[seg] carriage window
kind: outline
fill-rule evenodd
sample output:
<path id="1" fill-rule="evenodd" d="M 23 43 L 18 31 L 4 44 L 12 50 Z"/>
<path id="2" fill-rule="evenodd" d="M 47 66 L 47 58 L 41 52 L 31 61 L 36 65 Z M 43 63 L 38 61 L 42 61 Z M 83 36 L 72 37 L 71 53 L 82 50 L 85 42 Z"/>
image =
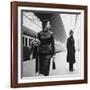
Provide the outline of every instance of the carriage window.
<path id="1" fill-rule="evenodd" d="M 25 45 L 27 48 L 27 38 L 25 38 Z"/>
<path id="2" fill-rule="evenodd" d="M 24 45 L 24 36 L 23 38 L 23 47 Z"/>
<path id="3" fill-rule="evenodd" d="M 29 37 L 29 47 L 31 45 L 31 41 Z"/>

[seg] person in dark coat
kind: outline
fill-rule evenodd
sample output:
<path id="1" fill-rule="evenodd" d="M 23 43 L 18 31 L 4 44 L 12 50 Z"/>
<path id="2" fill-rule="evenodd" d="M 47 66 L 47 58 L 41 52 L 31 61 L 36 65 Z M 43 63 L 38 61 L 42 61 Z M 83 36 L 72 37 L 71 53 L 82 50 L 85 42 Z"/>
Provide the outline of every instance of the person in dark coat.
<path id="1" fill-rule="evenodd" d="M 67 40 L 67 61 L 69 64 L 69 71 L 72 71 L 70 72 L 74 71 L 73 66 L 73 65 L 76 61 L 75 60 L 75 42 L 73 36 L 73 31 L 71 29 L 69 34 L 70 36 Z"/>
<path id="2" fill-rule="evenodd" d="M 39 53 L 39 57 L 38 61 L 39 59 L 38 64 L 38 71 L 39 73 L 45 75 L 43 76 L 48 76 L 49 75 L 49 71 L 51 56 L 52 58 L 55 54 L 54 40 L 53 34 L 54 33 L 50 32 L 50 26 L 51 26 L 49 21 L 45 21 L 43 26 L 43 30 L 42 31 L 38 33 L 38 39 L 40 40 Z"/>

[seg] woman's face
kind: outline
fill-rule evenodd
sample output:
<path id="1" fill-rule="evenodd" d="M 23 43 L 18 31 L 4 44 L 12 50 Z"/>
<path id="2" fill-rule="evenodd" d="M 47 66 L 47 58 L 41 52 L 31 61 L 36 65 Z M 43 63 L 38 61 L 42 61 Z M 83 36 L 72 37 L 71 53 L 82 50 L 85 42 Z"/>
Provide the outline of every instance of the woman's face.
<path id="1" fill-rule="evenodd" d="M 48 31 L 49 30 L 51 26 L 49 21 L 48 21 L 45 26 L 44 31 Z"/>
<path id="2" fill-rule="evenodd" d="M 49 20 L 46 25 L 46 28 L 49 29 L 50 29 L 51 26 Z"/>
<path id="3" fill-rule="evenodd" d="M 45 26 L 45 27 L 44 31 L 48 31 L 49 30 L 51 26 L 49 21 L 48 21 Z"/>

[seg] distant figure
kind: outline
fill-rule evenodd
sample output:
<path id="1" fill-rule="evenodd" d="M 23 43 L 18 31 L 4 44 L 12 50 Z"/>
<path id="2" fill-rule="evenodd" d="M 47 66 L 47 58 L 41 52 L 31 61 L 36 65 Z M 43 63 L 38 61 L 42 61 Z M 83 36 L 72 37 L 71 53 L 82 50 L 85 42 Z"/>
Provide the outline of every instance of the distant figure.
<path id="1" fill-rule="evenodd" d="M 51 56 L 52 58 L 55 54 L 54 40 L 53 35 L 53 34 L 50 30 L 50 28 L 51 26 L 49 21 L 45 21 L 43 24 L 43 30 L 42 31 L 38 33 L 38 39 L 40 40 L 39 53 L 39 58 L 38 67 L 38 71 L 39 73 L 45 75 L 43 76 L 48 76 L 49 75 L 49 71 Z"/>
<path id="2" fill-rule="evenodd" d="M 70 36 L 67 40 L 67 61 L 69 64 L 69 71 L 73 72 L 74 71 L 73 66 L 73 65 L 75 62 L 75 42 L 73 36 L 73 31 L 71 29 L 69 34 Z"/>

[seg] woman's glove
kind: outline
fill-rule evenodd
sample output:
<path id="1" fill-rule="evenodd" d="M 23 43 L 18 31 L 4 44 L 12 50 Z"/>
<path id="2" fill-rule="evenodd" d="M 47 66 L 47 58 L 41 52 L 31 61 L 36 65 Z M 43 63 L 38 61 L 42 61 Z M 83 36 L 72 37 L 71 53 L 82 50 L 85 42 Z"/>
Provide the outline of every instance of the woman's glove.
<path id="1" fill-rule="evenodd" d="M 35 46 L 39 46 L 40 45 L 40 41 L 37 39 L 36 39 L 32 41 L 32 44 Z"/>

